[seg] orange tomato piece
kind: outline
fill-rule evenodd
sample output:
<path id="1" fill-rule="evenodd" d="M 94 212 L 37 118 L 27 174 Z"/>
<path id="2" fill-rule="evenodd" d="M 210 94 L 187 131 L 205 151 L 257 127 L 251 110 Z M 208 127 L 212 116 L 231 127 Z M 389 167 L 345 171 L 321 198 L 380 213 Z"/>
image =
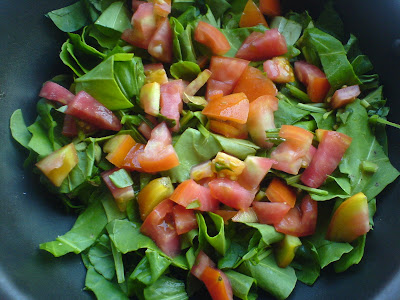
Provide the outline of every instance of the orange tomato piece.
<path id="1" fill-rule="evenodd" d="M 228 52 L 231 48 L 230 43 L 222 32 L 217 28 L 203 21 L 199 21 L 194 33 L 194 39 L 198 42 L 206 46 L 211 50 L 213 54 L 218 55 L 223 55 Z"/>
<path id="2" fill-rule="evenodd" d="M 233 299 L 233 294 L 230 282 L 226 276 L 221 270 L 211 267 L 207 266 L 202 273 L 200 278 L 206 286 L 208 291 L 210 295 L 213 300 L 229 300 Z"/>
<path id="3" fill-rule="evenodd" d="M 261 70 L 250 66 L 249 65 L 245 71 L 242 74 L 234 89 L 233 93 L 238 93 L 242 92 L 245 93 L 250 102 L 254 101 L 256 99 L 261 96 L 268 95 L 275 96 L 277 93 L 277 89 L 274 83 L 267 77 L 263 74 Z"/>
<path id="4" fill-rule="evenodd" d="M 222 135 L 229 138 L 247 139 L 248 135 L 247 127 L 246 124 L 239 124 L 235 122 L 224 121 L 214 120 L 210 120 L 209 125 L 209 129 L 214 132 Z"/>
<path id="5" fill-rule="evenodd" d="M 142 171 L 142 168 L 138 160 L 138 155 L 143 152 L 145 145 L 143 144 L 137 143 L 131 148 L 124 159 L 123 163 L 121 167 L 122 168 L 132 171 Z"/>
<path id="6" fill-rule="evenodd" d="M 260 0 L 260 11 L 264 14 L 271 17 L 281 15 L 281 13 L 280 0 Z"/>
<path id="7" fill-rule="evenodd" d="M 294 190 L 284 182 L 281 180 L 275 177 L 271 182 L 265 192 L 268 199 L 272 202 L 276 202 L 283 203 L 289 205 L 292 209 L 295 205 L 296 201 L 296 194 Z"/>
<path id="8" fill-rule="evenodd" d="M 128 153 L 136 144 L 135 140 L 129 135 L 124 135 L 119 142 L 117 147 L 111 152 L 106 156 L 106 159 L 117 167 L 121 168 L 124 163 L 125 158 Z"/>
<path id="9" fill-rule="evenodd" d="M 307 150 L 308 149 L 312 142 L 314 135 L 309 131 L 300 127 L 292 125 L 282 125 L 278 135 L 282 138 L 283 138 L 288 141 L 294 142 L 297 144 L 302 144 L 306 145 Z"/>
<path id="10" fill-rule="evenodd" d="M 251 27 L 255 26 L 259 24 L 266 25 L 264 26 L 268 27 L 268 24 L 263 15 L 258 7 L 252 0 L 248 0 L 243 12 L 239 23 L 239 27 Z"/>
<path id="11" fill-rule="evenodd" d="M 213 98 L 203 110 L 202 113 L 208 117 L 211 118 L 224 121 L 231 121 L 235 122 L 239 124 L 245 124 L 247 121 L 249 110 L 249 101 L 244 93 L 237 93 L 229 95 L 218 98 Z"/>

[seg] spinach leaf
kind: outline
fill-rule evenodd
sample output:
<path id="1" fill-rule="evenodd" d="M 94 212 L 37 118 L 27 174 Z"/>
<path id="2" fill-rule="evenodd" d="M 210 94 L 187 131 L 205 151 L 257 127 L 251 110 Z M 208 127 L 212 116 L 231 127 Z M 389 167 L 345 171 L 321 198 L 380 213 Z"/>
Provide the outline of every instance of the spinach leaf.
<path id="1" fill-rule="evenodd" d="M 328 192 L 327 196 L 310 192 L 310 195 L 313 200 L 320 201 L 324 201 L 336 198 L 340 198 L 345 199 L 350 197 L 351 187 L 349 177 L 341 175 L 341 177 L 328 176 L 326 182 L 319 188 Z"/>
<path id="2" fill-rule="evenodd" d="M 223 151 L 236 157 L 243 160 L 248 156 L 251 155 L 255 155 L 256 151 L 261 148 L 259 147 L 253 143 L 247 140 L 238 139 L 232 138 L 227 138 L 223 136 L 216 134 L 212 134 L 217 141 L 219 142 L 221 146 Z"/>
<path id="3" fill-rule="evenodd" d="M 335 90 L 340 88 L 344 85 L 352 85 L 361 84 L 361 82 L 355 73 L 352 66 L 348 60 L 346 54 L 346 52 L 341 42 L 332 36 L 316 28 L 310 28 L 305 30 L 301 45 L 303 50 L 309 53 L 316 53 L 318 56 L 324 71 L 331 85 L 331 89 Z M 318 62 L 312 61 L 310 62 L 314 64 L 318 64 Z"/>
<path id="4" fill-rule="evenodd" d="M 89 247 L 95 242 L 107 223 L 107 219 L 104 210 L 100 201 L 95 201 L 87 207 L 85 211 L 80 214 L 71 230 L 61 236 L 57 237 L 55 241 L 40 244 L 40 249 L 48 251 L 57 257 L 73 252 L 77 255 Z"/>
<path id="5" fill-rule="evenodd" d="M 186 61 L 190 61 L 195 63 L 197 58 L 195 50 L 193 45 L 192 36 L 193 28 L 191 24 L 187 24 L 186 29 L 177 19 L 172 17 L 170 20 L 171 26 L 173 33 L 173 51 L 175 59 L 179 61 L 181 60 Z"/>
<path id="6" fill-rule="evenodd" d="M 246 275 L 240 273 L 233 270 L 228 270 L 224 271 L 225 274 L 228 278 L 231 284 L 234 296 L 244 300 L 253 299 L 254 295 L 257 299 L 257 294 L 251 293 L 251 290 L 255 281 L 255 279 Z"/>
<path id="7" fill-rule="evenodd" d="M 94 192 L 96 193 L 97 192 L 96 198 L 100 200 L 102 204 L 106 214 L 108 222 L 110 222 L 116 219 L 122 220 L 121 219 L 126 219 L 126 213 L 120 211 L 112 195 L 109 191 L 104 189 L 104 191 Z"/>
<path id="8" fill-rule="evenodd" d="M 105 234 L 103 234 L 96 243 L 96 244 L 91 247 L 88 252 L 87 256 L 91 264 L 97 272 L 103 276 L 108 280 L 112 280 L 114 278 L 115 274 L 114 260 L 112 254 L 111 246 L 109 237 Z"/>
<path id="9" fill-rule="evenodd" d="M 153 241 L 148 237 L 144 235 L 140 232 L 140 224 L 135 222 L 131 222 L 125 219 L 126 220 L 114 220 L 108 224 L 107 224 L 106 228 L 112 241 L 116 247 L 121 253 L 125 254 L 129 252 L 136 251 L 143 248 L 157 249 L 157 247 Z"/>
<path id="10" fill-rule="evenodd" d="M 89 267 L 86 276 L 85 282 L 86 288 L 92 291 L 96 295 L 97 299 L 102 300 L 109 300 L 113 299 L 117 300 L 128 300 L 128 297 L 121 289 L 117 284 L 107 280 L 107 279 L 98 273 L 96 271 L 93 267 Z"/>
<path id="11" fill-rule="evenodd" d="M 269 255 L 257 264 L 253 264 L 250 260 L 244 261 L 238 270 L 242 273 L 251 277 L 255 279 L 258 287 L 266 291 L 278 299 L 286 299 L 290 294 L 294 288 L 297 280 L 296 275 L 294 269 L 289 266 L 285 268 L 281 268 L 277 265 L 273 255 Z"/>
<path id="12" fill-rule="evenodd" d="M 306 240 L 303 240 L 301 246 L 297 249 L 295 257 L 291 264 L 291 265 L 295 270 L 297 278 L 302 282 L 308 285 L 312 285 L 316 281 L 320 274 L 320 266 L 318 257 L 318 253 L 316 249 L 313 244 Z"/>
<path id="13" fill-rule="evenodd" d="M 170 68 L 170 72 L 172 76 L 176 79 L 183 79 L 189 81 L 190 81 L 194 80 L 201 71 L 200 67 L 195 63 L 190 61 L 179 61 L 179 62 L 172 64 Z"/>
<path id="14" fill-rule="evenodd" d="M 86 74 L 75 80 L 76 86 L 76 92 L 84 90 L 108 108 L 112 110 L 123 109 L 132 107 L 133 105 L 130 101 L 131 97 L 138 95 L 141 87 L 144 83 L 144 72 L 142 63 L 140 58 L 135 57 L 131 54 L 116 54 L 108 58 Z"/>
<path id="15" fill-rule="evenodd" d="M 120 169 L 120 170 L 113 172 L 109 177 L 113 184 L 118 188 L 123 188 L 134 185 L 131 177 L 128 172 L 124 169 Z"/>
<path id="16" fill-rule="evenodd" d="M 300 121 L 309 115 L 310 115 L 310 112 L 302 109 L 297 106 L 294 101 L 292 101 L 284 95 L 281 94 L 280 99 L 278 103 L 278 110 L 274 112 L 274 121 L 277 128 L 279 128 L 283 125 L 292 125 Z"/>
<path id="17" fill-rule="evenodd" d="M 348 253 L 344 254 L 339 260 L 334 263 L 334 268 L 336 272 L 343 272 L 349 268 L 351 266 L 360 262 L 363 256 L 364 252 L 365 245 L 366 239 L 366 235 L 363 235 L 356 239 L 352 244 L 354 248 Z"/>
<path id="18" fill-rule="evenodd" d="M 216 19 L 218 19 L 222 17 L 223 15 L 231 6 L 229 3 L 229 1 L 223 0 L 205 0 L 205 4 L 209 6 L 212 12 Z"/>
<path id="19" fill-rule="evenodd" d="M 210 159 L 214 157 L 222 148 L 217 139 L 212 135 L 205 136 L 197 130 L 189 128 L 180 136 L 174 145 L 174 147 L 179 159 L 180 165 L 168 171 L 163 172 L 163 176 L 169 176 L 172 182 L 182 182 L 190 178 L 190 171 L 193 166 Z"/>
<path id="20" fill-rule="evenodd" d="M 324 8 L 324 9 L 318 18 L 316 22 L 316 27 L 325 32 L 331 35 L 337 39 L 343 42 L 345 38 L 344 25 L 341 18 L 335 9 L 334 10 L 333 1 L 328 1 Z"/>
<path id="21" fill-rule="evenodd" d="M 200 213 L 196 214 L 197 220 L 199 227 L 199 242 L 201 249 L 206 242 L 210 244 L 219 254 L 224 255 L 227 249 L 227 241 L 225 237 L 225 231 L 224 222 L 221 216 L 210 212 L 208 214 L 214 224 L 217 233 L 213 236 L 210 236 L 208 230 L 208 226 L 203 215 Z"/>
<path id="22" fill-rule="evenodd" d="M 106 35 L 111 37 L 116 36 L 120 37 L 121 33 L 126 29 L 131 28 L 130 18 L 130 14 L 128 10 L 125 6 L 124 2 L 115 2 L 110 5 L 100 16 L 95 23 L 94 23 L 101 32 Z"/>
<path id="23" fill-rule="evenodd" d="M 84 26 L 90 23 L 90 19 L 86 12 L 83 1 L 79 1 L 71 5 L 60 9 L 54 10 L 46 14 L 47 18 L 48 16 L 60 30 L 66 32 L 72 32 L 76 31 L 80 29 Z"/>
<path id="24" fill-rule="evenodd" d="M 345 108 L 351 112 L 351 114 L 346 123 L 341 125 L 337 131 L 346 134 L 353 139 L 342 160 L 339 166 L 341 172 L 349 175 L 352 188 L 351 194 L 362 192 L 370 199 L 375 198 L 386 186 L 397 178 L 399 173 L 392 165 L 377 140 L 368 123 L 368 116 L 365 108 L 361 105 L 359 100 L 357 100 Z M 361 161 L 368 161 L 376 163 L 379 167 L 376 173 L 371 173 L 363 172 L 360 168 Z"/>
<path id="25" fill-rule="evenodd" d="M 144 289 L 144 296 L 145 300 L 157 300 L 161 299 L 170 300 L 168 299 L 175 300 L 185 300 L 189 299 L 185 289 L 185 283 L 177 279 L 166 276 L 161 276 L 156 282 L 149 286 Z"/>
<path id="26" fill-rule="evenodd" d="M 286 42 L 288 46 L 293 46 L 298 40 L 299 39 L 303 29 L 301 25 L 295 21 L 279 16 L 273 19 L 270 25 L 271 28 L 276 28 L 285 38 Z"/>
<path id="27" fill-rule="evenodd" d="M 34 123 L 27 128 L 28 130 L 32 135 L 32 137 L 27 145 L 29 149 L 30 149 L 39 155 L 39 158 L 42 158 L 50 154 L 54 151 L 53 145 L 51 141 L 48 136 L 48 133 L 42 124 L 41 119 L 39 116 Z"/>
<path id="28" fill-rule="evenodd" d="M 14 139 L 16 141 L 24 147 L 28 149 L 30 149 L 28 145 L 32 137 L 32 135 L 29 131 L 25 123 L 21 109 L 16 109 L 13 113 L 10 118 L 10 127 L 12 136 Z"/>
<path id="29" fill-rule="evenodd" d="M 274 243 L 278 242 L 283 239 L 284 235 L 276 231 L 274 227 L 269 225 L 256 223 L 244 223 L 249 227 L 256 228 L 261 235 L 262 240 L 266 245 L 270 245 Z"/>
<path id="30" fill-rule="evenodd" d="M 315 120 L 317 124 L 318 129 L 320 129 L 333 130 L 334 126 L 336 123 L 336 115 L 333 113 L 327 114 L 329 113 L 318 113 L 314 112 L 310 114 Z"/>

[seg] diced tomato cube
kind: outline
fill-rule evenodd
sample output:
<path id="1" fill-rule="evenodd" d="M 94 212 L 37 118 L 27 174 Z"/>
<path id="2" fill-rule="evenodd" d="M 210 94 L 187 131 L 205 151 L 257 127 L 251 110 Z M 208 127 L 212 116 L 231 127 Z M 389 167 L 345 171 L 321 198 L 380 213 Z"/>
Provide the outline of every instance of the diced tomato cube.
<path id="1" fill-rule="evenodd" d="M 343 88 L 336 91 L 335 92 L 331 99 L 330 104 L 333 109 L 337 109 L 338 108 L 343 107 L 352 102 L 359 96 L 361 92 L 359 86 L 357 85 L 347 87 Z"/>
<path id="2" fill-rule="evenodd" d="M 198 228 L 197 220 L 193 210 L 189 209 L 187 209 L 184 207 L 179 205 L 175 205 L 173 208 L 173 213 L 176 230 L 178 235 L 180 235 L 188 232 L 194 229 Z"/>
<path id="3" fill-rule="evenodd" d="M 157 28 L 148 44 L 148 51 L 150 55 L 162 62 L 167 63 L 171 63 L 173 54 L 172 51 L 172 32 L 170 24 L 168 18 L 166 18 L 158 24 Z"/>
<path id="4" fill-rule="evenodd" d="M 242 14 L 241 19 L 240 17 L 239 27 L 252 27 L 261 24 L 267 27 L 268 27 L 268 24 L 263 15 L 258 7 L 253 1 L 254 0 L 248 0 Z"/>
<path id="5" fill-rule="evenodd" d="M 284 57 L 275 57 L 273 58 L 265 61 L 263 65 L 263 68 L 267 75 L 269 79 L 270 79 L 274 82 L 279 83 L 285 83 L 294 82 L 295 78 L 293 68 L 292 68 L 288 59 Z"/>
<path id="6" fill-rule="evenodd" d="M 243 171 L 240 175 L 238 179 L 239 184 L 246 188 L 246 189 L 251 190 L 256 189 L 269 171 L 271 167 L 275 162 L 275 161 L 268 158 L 261 157 L 255 156 L 248 156 L 244 161 L 245 167 Z"/>
<path id="7" fill-rule="evenodd" d="M 175 80 L 161 85 L 161 94 L 160 109 L 160 113 L 167 118 L 175 120 L 176 124 L 172 129 L 175 132 L 179 131 L 180 125 L 179 121 L 180 119 L 180 114 L 183 108 L 183 100 L 182 102 L 184 87 L 182 80 Z"/>
<path id="8" fill-rule="evenodd" d="M 290 206 L 284 203 L 274 202 L 253 202 L 252 206 L 255 212 L 260 223 L 263 224 L 274 225 L 279 223 L 288 212 L 291 208 Z"/>
<path id="9" fill-rule="evenodd" d="M 58 84 L 54 82 L 49 81 L 45 82 L 45 83 L 40 91 L 39 96 L 47 99 L 50 100 L 56 101 L 64 105 L 67 105 L 73 99 L 75 95 L 69 91 L 69 90 Z"/>
<path id="10" fill-rule="evenodd" d="M 281 13 L 280 0 L 260 0 L 260 9 L 262 13 L 268 16 L 272 17 L 281 15 Z"/>
<path id="11" fill-rule="evenodd" d="M 214 55 L 223 55 L 227 53 L 231 48 L 229 42 L 223 33 L 217 28 L 203 21 L 199 21 L 196 27 L 194 34 L 194 39 L 198 42 L 206 46 L 211 50 Z"/>

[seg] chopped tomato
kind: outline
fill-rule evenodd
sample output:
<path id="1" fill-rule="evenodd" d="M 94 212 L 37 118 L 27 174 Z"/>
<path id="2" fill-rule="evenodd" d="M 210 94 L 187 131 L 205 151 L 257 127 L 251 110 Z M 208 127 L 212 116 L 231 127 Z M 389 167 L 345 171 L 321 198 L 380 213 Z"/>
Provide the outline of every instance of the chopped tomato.
<path id="1" fill-rule="evenodd" d="M 257 215 L 252 207 L 247 208 L 249 209 L 243 210 L 239 210 L 236 214 L 232 219 L 233 222 L 237 222 L 256 223 L 258 222 L 258 218 Z"/>
<path id="2" fill-rule="evenodd" d="M 200 181 L 202 179 L 207 178 L 211 178 L 215 177 L 215 174 L 212 169 L 212 165 L 210 160 L 207 161 L 202 163 L 195 166 L 191 168 L 190 174 L 190 178 L 196 181 Z"/>
<path id="3" fill-rule="evenodd" d="M 165 18 L 171 13 L 171 0 L 151 0 L 153 1 L 149 1 L 154 3 L 154 11 L 155 15 Z"/>
<path id="4" fill-rule="evenodd" d="M 132 11 L 135 12 L 139 6 L 140 5 L 143 3 L 147 3 L 144 1 L 136 0 L 132 0 Z"/>
<path id="5" fill-rule="evenodd" d="M 108 152 L 106 159 L 117 167 L 121 168 L 123 166 L 125 158 L 130 151 L 132 147 L 134 147 L 136 144 L 135 140 L 129 135 L 118 135 L 106 142 L 106 146 L 109 143 L 113 143 L 117 144 L 113 147 L 112 151 Z"/>
<path id="6" fill-rule="evenodd" d="M 300 82 L 304 84 L 307 88 L 307 93 L 309 97 L 312 102 L 322 102 L 325 98 L 330 89 L 330 84 L 326 77 L 325 73 L 315 66 L 311 64 L 304 61 L 297 61 L 294 65 L 295 73 Z"/>
<path id="7" fill-rule="evenodd" d="M 274 202 L 253 202 L 252 206 L 255 212 L 260 223 L 263 224 L 274 225 L 279 223 L 288 212 L 291 208 L 290 206 L 284 203 Z"/>
<path id="8" fill-rule="evenodd" d="M 265 95 L 267 96 L 262 96 L 250 103 L 249 108 L 249 114 L 247 124 L 248 131 L 253 141 L 259 146 L 265 148 L 270 148 L 274 145 L 266 140 L 266 131 L 275 128 L 274 117 L 274 113 L 278 108 L 278 101 L 277 97 Z"/>
<path id="9" fill-rule="evenodd" d="M 221 210 L 223 209 L 214 211 L 214 213 L 222 217 L 224 221 L 225 224 L 227 224 L 229 220 L 233 218 L 238 212 L 239 211 L 233 210 Z"/>
<path id="10" fill-rule="evenodd" d="M 255 194 L 258 191 L 254 190 L 250 191 L 241 186 L 237 181 L 233 181 L 229 179 L 225 178 L 219 178 L 211 180 L 208 185 L 212 196 L 224 204 L 230 207 L 240 210 L 240 209 L 244 210 L 248 208 L 254 200 Z"/>
<path id="11" fill-rule="evenodd" d="M 198 228 L 197 220 L 193 210 L 189 209 L 187 209 L 184 207 L 179 205 L 175 205 L 173 208 L 173 213 L 176 230 L 178 235 L 180 235 L 188 232 L 194 229 Z"/>
<path id="12" fill-rule="evenodd" d="M 294 82 L 295 80 L 294 72 L 292 67 L 290 64 L 289 60 L 285 57 L 275 57 L 273 58 L 265 61 L 263 65 L 263 68 L 267 75 L 269 79 L 270 79 L 274 82 L 279 83 L 285 83 Z"/>
<path id="13" fill-rule="evenodd" d="M 228 278 L 221 270 L 207 266 L 203 272 L 200 279 L 205 284 L 208 291 L 210 295 L 213 300 L 233 300 L 233 295 L 232 288 Z"/>
<path id="14" fill-rule="evenodd" d="M 338 108 L 343 107 L 352 102 L 359 96 L 361 92 L 359 86 L 357 85 L 352 85 L 354 86 L 345 87 L 336 91 L 335 92 L 331 99 L 330 104 L 333 109 L 337 109 Z"/>
<path id="15" fill-rule="evenodd" d="M 248 0 L 244 9 L 239 23 L 239 27 L 252 27 L 261 24 L 267 27 L 268 27 L 268 25 L 265 19 L 265 18 L 258 7 L 253 1 L 254 0 Z"/>
<path id="16" fill-rule="evenodd" d="M 84 91 L 80 91 L 72 100 L 68 105 L 68 107 L 65 113 L 73 116 L 87 122 L 92 124 L 102 129 L 118 131 L 121 130 L 122 126 L 120 120 L 107 108 L 90 95 Z"/>
<path id="17" fill-rule="evenodd" d="M 284 181 L 276 177 L 275 176 L 267 188 L 265 192 L 265 193 L 267 197 L 271 202 L 275 202 L 284 203 L 288 205 L 292 208 L 295 206 L 297 196 L 295 190 L 291 187 L 287 185 Z"/>
<path id="18" fill-rule="evenodd" d="M 279 135 L 282 138 L 286 140 L 278 145 L 276 149 L 271 153 L 271 158 L 278 162 L 272 168 L 283 171 L 290 174 L 296 175 L 304 164 L 304 161 L 310 153 L 310 147 L 312 146 L 313 134 L 305 129 L 296 126 L 290 125 L 282 125 Z"/>
<path id="19" fill-rule="evenodd" d="M 209 101 L 208 105 L 203 109 L 202 113 L 208 117 L 216 119 L 223 121 L 232 121 L 241 124 L 245 124 L 247 121 L 249 110 L 249 101 L 244 93 L 237 93 L 218 98 L 211 101 Z"/>
<path id="20" fill-rule="evenodd" d="M 207 69 L 206 69 L 199 73 L 198 75 L 193 81 L 189 83 L 189 84 L 185 89 L 184 93 L 190 96 L 192 96 L 196 94 L 206 83 L 211 76 L 211 71 Z"/>
<path id="21" fill-rule="evenodd" d="M 328 175 L 330 175 L 337 167 L 347 149 L 350 145 L 352 138 L 342 133 L 334 131 L 327 131 L 329 130 L 322 131 L 318 128 L 317 132 L 323 133 L 316 152 L 313 157 L 309 165 L 302 174 L 300 178 L 305 185 L 315 188 L 320 187 L 325 181 Z"/>
<path id="22" fill-rule="evenodd" d="M 142 168 L 144 172 L 156 172 L 165 171 L 179 165 L 179 160 L 174 148 L 173 149 L 171 135 L 165 122 L 158 124 L 152 131 L 151 136 L 143 151 L 143 152 L 138 155 L 138 162 Z"/>
<path id="23" fill-rule="evenodd" d="M 238 179 L 239 184 L 246 188 L 246 189 L 251 190 L 256 189 L 269 171 L 271 166 L 276 162 L 270 159 L 262 157 L 254 156 L 247 156 L 244 161 L 245 167 L 243 171 L 240 175 Z"/>
<path id="24" fill-rule="evenodd" d="M 54 82 L 49 81 L 45 82 L 45 83 L 40 91 L 39 96 L 47 99 L 50 100 L 56 101 L 64 105 L 67 105 L 73 99 L 75 95 L 69 91 L 69 90 L 58 84 Z"/>
<path id="25" fill-rule="evenodd" d="M 369 219 L 369 214 L 367 197 L 362 193 L 360 192 L 342 202 L 336 210 L 333 215 L 327 230 L 326 239 L 338 242 L 352 242 L 358 237 L 365 234 L 370 230 Z"/>
<path id="26" fill-rule="evenodd" d="M 195 276 L 196 278 L 200 279 L 206 267 L 214 267 L 216 266 L 214 262 L 201 250 L 197 256 L 194 264 L 192 268 L 191 269 L 191 274 Z"/>
<path id="27" fill-rule="evenodd" d="M 151 135 L 152 128 L 145 122 L 143 122 L 138 126 L 137 130 L 138 128 L 138 130 L 147 140 L 150 139 Z"/>
<path id="28" fill-rule="evenodd" d="M 156 206 L 164 200 L 168 198 L 173 193 L 174 189 L 172 185 L 171 181 L 169 177 L 162 177 L 151 180 L 138 194 L 137 197 L 137 202 L 139 206 L 140 215 L 143 222 L 146 218 Z"/>
<path id="29" fill-rule="evenodd" d="M 281 15 L 281 13 L 280 0 L 260 0 L 260 9 L 262 13 L 268 16 L 272 17 Z"/>
<path id="30" fill-rule="evenodd" d="M 71 143 L 55 151 L 38 162 L 36 165 L 43 173 L 55 186 L 59 187 L 62 183 L 67 177 L 72 169 L 77 165 L 79 160 L 76 149 L 73 143 Z"/>
<path id="31" fill-rule="evenodd" d="M 214 95 L 219 95 L 222 91 L 222 95 L 226 95 L 231 94 L 237 82 L 245 69 L 250 62 L 245 60 L 235 58 L 212 56 L 210 64 L 210 70 L 212 74 L 207 83 L 207 87 L 206 98 L 208 101 Z"/>
<path id="32" fill-rule="evenodd" d="M 154 12 L 154 4 L 145 2 L 139 5 L 137 9 L 133 15 L 131 21 L 133 28 L 126 29 L 122 34 L 121 39 L 135 46 L 145 49 L 147 49 L 153 35 L 157 28 L 157 24 L 156 19 Z"/>
<path id="33" fill-rule="evenodd" d="M 233 91 L 234 93 L 238 93 L 242 92 L 245 93 L 250 102 L 255 101 L 258 97 L 266 95 L 276 96 L 277 93 L 277 89 L 274 83 L 263 74 L 262 71 L 254 67 L 248 66 L 239 79 Z"/>
<path id="34" fill-rule="evenodd" d="M 212 171 L 216 173 L 218 177 L 224 177 L 228 178 L 232 180 L 237 180 L 238 176 L 240 176 L 244 169 L 245 165 L 243 161 L 232 155 L 230 155 L 224 152 L 218 152 L 215 158 L 211 162 Z"/>
<path id="35" fill-rule="evenodd" d="M 310 235 L 312 235 L 315 231 L 317 221 L 318 209 L 317 202 L 311 199 L 312 198 L 308 195 L 302 199 L 301 204 L 291 208 L 279 223 L 275 224 L 276 231 L 287 234 L 299 237 Z"/>
<path id="36" fill-rule="evenodd" d="M 231 47 L 228 41 L 223 33 L 217 28 L 203 21 L 199 21 L 196 27 L 194 34 L 194 39 L 198 42 L 206 46 L 211 50 L 214 55 L 223 55 L 229 51 Z"/>
<path id="37" fill-rule="evenodd" d="M 158 60 L 167 63 L 172 63 L 172 32 L 170 24 L 168 18 L 166 18 L 158 24 L 157 28 L 152 37 L 148 45 L 148 50 L 149 54 Z"/>
<path id="38" fill-rule="evenodd" d="M 174 225 L 173 216 L 173 208 L 174 204 L 171 200 L 166 199 L 156 206 L 151 213 L 147 216 L 140 229 L 142 233 L 150 237 L 164 253 L 171 257 L 177 256 L 180 252 L 180 241 Z"/>
<path id="39" fill-rule="evenodd" d="M 125 157 L 123 163 L 121 167 L 122 168 L 132 171 L 143 171 L 143 169 L 140 164 L 138 160 L 138 158 L 139 154 L 143 152 L 145 147 L 145 145 L 144 144 L 136 143 L 129 151 Z"/>
<path id="40" fill-rule="evenodd" d="M 184 207 L 191 206 L 195 209 L 203 211 L 213 211 L 219 208 L 219 202 L 214 198 L 212 196 L 209 188 L 203 186 L 197 183 L 192 179 L 190 179 L 183 182 L 177 186 L 174 192 L 170 197 L 171 200 L 180 205 Z"/>
<path id="41" fill-rule="evenodd" d="M 85 122 L 74 117 L 70 115 L 65 115 L 64 118 L 62 133 L 65 136 L 71 137 L 75 137 L 79 134 L 79 130 L 86 134 L 91 133 L 92 133 L 98 130 L 98 129 L 95 125 Z"/>
<path id="42" fill-rule="evenodd" d="M 115 168 L 110 170 L 102 172 L 101 176 L 106 185 L 112 194 L 115 201 L 120 211 L 126 211 L 127 205 L 127 203 L 133 199 L 135 195 L 134 191 L 132 186 L 130 186 L 122 188 L 117 188 L 112 181 L 109 176 L 121 169 L 117 168 Z"/>
<path id="43" fill-rule="evenodd" d="M 144 65 L 144 72 L 146 77 L 145 82 L 146 83 L 158 82 L 161 85 L 168 82 L 168 78 L 163 65 L 160 63 L 153 63 L 155 64 L 150 64 Z"/>
<path id="44" fill-rule="evenodd" d="M 243 43 L 237 52 L 235 57 L 239 58 L 254 61 L 259 61 L 269 59 L 273 57 L 278 56 L 284 55 L 287 51 L 287 46 L 286 41 L 283 35 L 281 35 L 277 29 L 272 29 L 265 31 L 265 33 L 258 32 L 254 32 L 249 35 Z"/>
<path id="45" fill-rule="evenodd" d="M 210 120 L 209 123 L 209 129 L 214 132 L 222 135 L 229 138 L 246 139 L 247 139 L 248 135 L 247 127 L 246 124 L 240 124 L 235 122 L 229 121 Z"/>
<path id="46" fill-rule="evenodd" d="M 180 126 L 179 119 L 180 121 L 180 114 L 183 108 L 183 103 L 182 99 L 184 87 L 182 80 L 175 80 L 161 85 L 161 98 L 160 107 L 161 105 L 160 111 L 162 115 L 170 119 L 175 120 L 176 124 L 172 129 L 175 133 L 179 130 Z"/>

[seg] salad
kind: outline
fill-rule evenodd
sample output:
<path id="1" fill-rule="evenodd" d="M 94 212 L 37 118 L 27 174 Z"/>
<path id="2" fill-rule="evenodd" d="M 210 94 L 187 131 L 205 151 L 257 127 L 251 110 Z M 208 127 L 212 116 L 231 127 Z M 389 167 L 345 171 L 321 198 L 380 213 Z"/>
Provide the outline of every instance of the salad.
<path id="1" fill-rule="evenodd" d="M 312 285 L 325 267 L 332 264 L 336 272 L 342 272 L 361 261 L 368 232 L 372 229 L 377 195 L 399 175 L 388 159 L 385 125 L 399 126 L 386 120 L 388 112 L 379 82 L 371 63 L 358 47 L 356 37 L 346 35 L 332 4 L 328 3 L 319 17 L 312 19 L 308 12 L 294 12 L 277 1 L 182 1 L 94 1 L 86 0 L 49 13 L 48 17 L 63 31 L 68 33 L 68 39 L 61 47 L 60 59 L 72 70 L 70 74 L 57 76 L 43 84 L 37 106 L 38 117 L 32 125 L 26 127 L 21 109 L 11 115 L 10 125 L 13 138 L 30 152 L 24 165 L 31 166 L 51 193 L 56 194 L 65 207 L 80 214 L 71 230 L 52 241 L 45 241 L 39 247 L 57 257 L 70 253 L 80 254 L 87 269 L 85 287 L 101 299 L 155 299 L 186 299 L 208 292 L 213 299 L 254 299 L 267 293 L 278 299 L 288 298 L 298 281 Z"/>

